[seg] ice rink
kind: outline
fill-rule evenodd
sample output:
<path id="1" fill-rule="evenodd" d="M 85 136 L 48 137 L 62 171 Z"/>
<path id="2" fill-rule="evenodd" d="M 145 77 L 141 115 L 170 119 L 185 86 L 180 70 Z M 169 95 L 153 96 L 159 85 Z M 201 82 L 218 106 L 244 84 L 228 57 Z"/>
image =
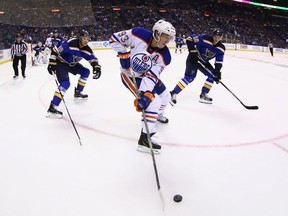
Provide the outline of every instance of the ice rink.
<path id="1" fill-rule="evenodd" d="M 199 72 L 194 82 L 178 95 L 177 106 L 167 106 L 166 115 L 170 121 L 168 125 L 157 124 L 156 141 L 163 146 L 161 154 L 156 156 L 156 160 L 165 207 L 163 212 L 156 184 L 151 155 L 137 152 L 136 148 L 141 128 L 141 115 L 135 111 L 133 104 L 134 96 L 121 84 L 118 59 L 112 50 L 94 51 L 102 66 L 102 76 L 97 80 L 90 78 L 84 91 L 90 96 L 87 101 L 80 103 L 73 100 L 74 87 L 78 78 L 70 74 L 71 86 L 65 97 L 66 103 L 80 135 L 83 144 L 81 148 L 62 102 L 60 108 L 64 113 L 64 119 L 49 119 L 45 116 L 56 87 L 54 79 L 46 70 L 46 65 L 27 68 L 27 79 L 13 80 L 12 62 L 0 65 L 0 98 L 1 102 L 0 123 L 1 138 L 0 149 L 0 216 L 162 216 L 288 216 L 288 210 L 288 74 L 288 55 L 276 53 L 273 59 L 269 53 L 234 51 L 226 51 L 222 76 L 222 81 L 247 105 L 258 105 L 260 110 L 246 110 L 223 86 L 215 84 L 209 94 L 214 100 L 212 105 L 198 103 L 200 91 L 205 79 L 204 75 Z M 187 51 L 175 54 L 172 49 L 172 62 L 164 71 L 161 78 L 170 92 L 184 74 Z M 175 203 L 172 198 L 176 194 L 180 194 L 184 197 L 182 203 Z M 82 63 L 91 68 L 87 62 Z"/>

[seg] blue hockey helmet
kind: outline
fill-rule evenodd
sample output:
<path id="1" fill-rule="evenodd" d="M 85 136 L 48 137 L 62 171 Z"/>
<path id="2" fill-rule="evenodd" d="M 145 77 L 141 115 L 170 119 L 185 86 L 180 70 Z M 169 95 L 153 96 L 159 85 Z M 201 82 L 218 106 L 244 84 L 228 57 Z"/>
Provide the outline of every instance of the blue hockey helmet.
<path id="1" fill-rule="evenodd" d="M 222 31 L 218 28 L 217 28 L 213 30 L 213 36 L 218 36 L 222 37 L 223 35 Z"/>
<path id="2" fill-rule="evenodd" d="M 79 37 L 81 37 L 90 36 L 88 32 L 89 31 L 83 30 L 82 29 L 79 35 Z"/>

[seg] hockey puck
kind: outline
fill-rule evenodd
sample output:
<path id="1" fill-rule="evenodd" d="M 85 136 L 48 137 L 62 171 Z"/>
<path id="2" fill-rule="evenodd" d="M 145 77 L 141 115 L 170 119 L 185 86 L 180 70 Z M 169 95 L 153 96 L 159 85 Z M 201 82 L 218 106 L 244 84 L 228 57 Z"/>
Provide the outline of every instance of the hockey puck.
<path id="1" fill-rule="evenodd" d="M 181 195 L 178 194 L 174 196 L 173 199 L 175 202 L 181 202 L 183 198 Z"/>

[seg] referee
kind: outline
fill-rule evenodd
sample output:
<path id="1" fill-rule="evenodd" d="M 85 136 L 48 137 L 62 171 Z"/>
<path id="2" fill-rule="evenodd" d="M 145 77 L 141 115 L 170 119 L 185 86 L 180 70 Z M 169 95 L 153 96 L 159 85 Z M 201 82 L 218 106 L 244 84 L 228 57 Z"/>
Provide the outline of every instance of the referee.
<path id="1" fill-rule="evenodd" d="M 13 64 L 14 74 L 13 78 L 16 79 L 18 78 L 19 74 L 18 70 L 19 60 L 21 61 L 21 68 L 22 76 L 25 80 L 26 76 L 25 74 L 26 62 L 26 55 L 28 51 L 28 48 L 26 43 L 21 40 L 21 36 L 22 35 L 18 34 L 16 36 L 16 41 L 12 44 L 11 51 L 11 57 L 13 60 Z"/>
<path id="2" fill-rule="evenodd" d="M 273 54 L 273 46 L 272 42 L 269 42 L 268 45 L 268 47 L 270 51 L 271 56 L 274 57 Z"/>

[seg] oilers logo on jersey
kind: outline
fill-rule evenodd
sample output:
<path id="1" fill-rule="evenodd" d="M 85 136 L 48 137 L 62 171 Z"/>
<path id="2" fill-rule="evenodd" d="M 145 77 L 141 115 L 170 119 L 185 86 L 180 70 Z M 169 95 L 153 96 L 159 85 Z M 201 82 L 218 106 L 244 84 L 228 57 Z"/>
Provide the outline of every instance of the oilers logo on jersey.
<path id="1" fill-rule="evenodd" d="M 144 53 L 138 53 L 134 55 L 131 60 L 131 66 L 133 71 L 137 72 L 142 73 L 146 72 L 151 69 L 152 65 L 152 61 L 149 55 L 148 55 Z"/>

